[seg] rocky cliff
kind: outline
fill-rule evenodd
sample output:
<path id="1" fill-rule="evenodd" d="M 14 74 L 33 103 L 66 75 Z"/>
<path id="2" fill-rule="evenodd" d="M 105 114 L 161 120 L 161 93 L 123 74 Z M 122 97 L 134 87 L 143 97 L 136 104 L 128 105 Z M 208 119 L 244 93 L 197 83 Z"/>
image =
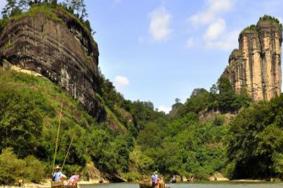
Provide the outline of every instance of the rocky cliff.
<path id="1" fill-rule="evenodd" d="M 10 18 L 0 32 L 0 52 L 1 64 L 5 66 L 16 66 L 26 70 L 30 70 L 38 73 L 48 78 L 65 89 L 68 93 L 81 102 L 88 112 L 99 120 L 105 119 L 105 113 L 96 96 L 97 90 L 99 86 L 98 58 L 99 54 L 97 44 L 93 39 L 89 30 L 74 16 L 62 8 L 44 9 L 39 6 L 35 6 L 28 12 L 19 16 Z"/>
<path id="2" fill-rule="evenodd" d="M 281 55 L 282 33 L 281 25 L 277 19 L 269 16 L 265 16 L 260 18 L 257 24 L 248 27 L 242 31 L 239 37 L 239 49 L 233 50 L 229 58 L 229 64 L 222 75 L 228 77 L 236 93 L 246 92 L 254 101 L 263 100 L 269 100 L 274 97 L 279 95 L 281 92 Z"/>

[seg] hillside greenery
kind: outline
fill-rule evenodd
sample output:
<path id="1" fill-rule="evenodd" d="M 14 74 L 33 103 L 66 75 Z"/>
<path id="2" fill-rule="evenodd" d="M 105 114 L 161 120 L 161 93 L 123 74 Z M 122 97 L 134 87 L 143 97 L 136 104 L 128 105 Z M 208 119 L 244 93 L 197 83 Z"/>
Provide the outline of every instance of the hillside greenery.
<path id="1" fill-rule="evenodd" d="M 79 103 L 47 79 L 12 71 L 7 71 L 0 70 L 0 127 L 1 131 L 0 140 L 0 149 L 3 153 L 7 148 L 11 148 L 13 152 L 19 159 L 23 159 L 31 155 L 36 157 L 45 167 L 45 176 L 52 172 L 52 164 L 55 146 L 56 136 L 60 120 L 61 124 L 58 154 L 57 153 L 56 164 L 62 164 L 68 147 L 70 147 L 70 152 L 64 168 L 64 171 L 69 175 L 75 171 L 83 171 L 87 162 L 93 161 L 97 167 L 105 172 L 112 174 L 127 171 L 129 153 L 133 145 L 133 140 L 131 134 L 121 131 L 115 131 L 109 128 L 108 122 L 98 124 L 94 118 L 87 114 Z M 0 183 L 6 183 L 4 179 L 0 176 Z M 71 146 L 71 139 L 73 141 Z"/>
<path id="2" fill-rule="evenodd" d="M 218 80 L 217 85 L 213 85 L 209 92 L 204 89 L 195 89 L 191 95 L 183 105 L 177 98 L 175 103 L 172 107 L 170 114 L 166 117 L 168 119 L 161 118 L 148 122 L 145 126 L 139 133 L 136 146 L 130 158 L 135 163 L 136 171 L 149 173 L 150 171 L 155 170 L 168 177 L 174 174 L 187 177 L 194 177 L 195 180 L 204 180 L 216 172 L 220 172 L 230 179 L 237 179 L 241 178 L 254 179 L 259 179 L 282 178 L 283 173 L 283 129 L 282 124 L 283 114 L 282 110 L 283 102 L 283 95 L 268 102 L 252 102 L 250 98 L 246 95 L 244 91 L 239 95 L 234 93 L 231 85 L 227 78 L 223 77 Z"/>
<path id="3" fill-rule="evenodd" d="M 205 180 L 215 172 L 221 172 L 228 175 L 227 165 L 229 164 L 229 159 L 227 154 L 229 141 L 231 136 L 230 131 L 230 116 L 234 116 L 242 109 L 250 105 L 251 101 L 245 94 L 239 95 L 235 94 L 228 79 L 222 76 L 216 85 L 213 85 L 210 91 L 200 88 L 193 91 L 191 95 L 183 105 L 177 98 L 171 112 L 165 117 L 155 118 L 154 121 L 148 121 L 140 132 L 137 138 L 137 143 L 133 152 L 130 158 L 136 167 L 134 170 L 144 173 L 150 173 L 153 169 L 168 177 L 174 174 L 187 177 L 193 177 L 197 180 Z M 211 118 L 205 119 L 208 114 L 212 114 Z"/>
<path id="4" fill-rule="evenodd" d="M 231 164 L 231 172 L 230 176 L 233 178 L 260 178 L 283 177 L 283 105 L 283 94 L 279 97 L 274 99 L 269 102 L 260 102 L 249 107 L 240 112 L 235 119 L 231 122 L 231 126 L 230 130 L 231 136 L 228 147 L 228 157 Z"/>
<path id="5" fill-rule="evenodd" d="M 12 158 L 0 172 L 0 184 L 11 184 L 20 179 L 24 179 L 28 181 L 38 182 L 43 178 L 48 177 L 52 170 L 56 136 L 60 117 L 62 115 L 58 153 L 56 159 L 56 164 L 62 164 L 68 147 L 73 139 L 63 172 L 69 175 L 77 171 L 83 172 L 87 179 L 87 172 L 86 165 L 92 161 L 98 169 L 108 174 L 121 176 L 130 181 L 136 181 L 156 170 L 168 178 L 174 174 L 189 177 L 193 177 L 197 180 L 204 180 L 216 172 L 220 172 L 230 178 L 268 178 L 275 177 L 282 178 L 283 170 L 282 152 L 283 138 L 282 122 L 283 116 L 282 105 L 283 95 L 269 102 L 252 103 L 248 97 L 231 93 L 231 86 L 224 77 L 208 91 L 196 88 L 184 104 L 177 100 L 168 116 L 155 110 L 152 102 L 133 101 L 125 100 L 109 80 L 101 77 L 101 86 L 99 94 L 104 105 L 116 120 L 120 123 L 123 129 L 112 129 L 113 120 L 99 123 L 85 112 L 82 106 L 75 100 L 47 79 L 9 70 L 0 71 L 0 126 L 1 130 L 0 141 L 0 148 L 2 152 L 0 159 Z M 42 172 L 33 177 L 34 173 L 30 167 L 28 161 L 39 166 Z M 4 176 L 14 169 L 18 169 L 17 164 L 23 167 L 10 177 Z"/>

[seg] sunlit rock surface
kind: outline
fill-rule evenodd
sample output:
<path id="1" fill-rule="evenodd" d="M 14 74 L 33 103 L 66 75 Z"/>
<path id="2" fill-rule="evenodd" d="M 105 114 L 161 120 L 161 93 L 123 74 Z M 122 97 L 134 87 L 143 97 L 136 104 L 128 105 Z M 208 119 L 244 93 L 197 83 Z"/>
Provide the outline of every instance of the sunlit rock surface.
<path id="1" fill-rule="evenodd" d="M 229 58 L 229 64 L 222 76 L 227 76 L 231 82 L 236 93 L 246 92 L 254 101 L 265 100 L 269 100 L 274 97 L 279 95 L 281 92 L 281 55 L 282 33 L 282 27 L 278 20 L 269 16 L 264 16 L 258 21 L 257 25 L 253 25 L 243 30 L 239 37 L 239 49 L 233 50 Z"/>

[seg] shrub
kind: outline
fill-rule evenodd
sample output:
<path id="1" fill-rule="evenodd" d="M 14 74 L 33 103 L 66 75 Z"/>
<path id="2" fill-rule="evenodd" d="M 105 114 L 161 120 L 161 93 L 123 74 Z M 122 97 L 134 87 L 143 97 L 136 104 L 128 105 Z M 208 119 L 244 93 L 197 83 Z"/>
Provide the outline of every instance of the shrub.
<path id="1" fill-rule="evenodd" d="M 33 182 L 38 183 L 44 178 L 45 174 L 45 166 L 37 159 L 33 156 L 29 156 L 24 159 L 26 166 L 24 171 L 24 175 L 25 179 L 27 179 Z"/>
<path id="2" fill-rule="evenodd" d="M 24 175 L 24 169 L 26 164 L 25 161 L 22 160 L 17 158 L 17 157 L 13 152 L 11 148 L 8 148 L 3 150 L 1 155 L 0 156 L 0 167 L 1 165 L 0 172 L 0 184 L 11 184 L 15 183 L 18 179 L 22 179 Z"/>
<path id="3" fill-rule="evenodd" d="M 129 182 L 135 182 L 140 179 L 141 179 L 141 175 L 137 172 L 129 172 L 124 174 L 123 173 L 124 178 Z"/>
<path id="4" fill-rule="evenodd" d="M 38 183 L 44 178 L 45 172 L 45 168 L 43 164 L 33 156 L 29 156 L 24 159 L 18 159 L 11 148 L 7 148 L 2 150 L 2 152 L 0 156 L 0 184 L 13 184 L 19 180 L 22 179 L 33 182 Z"/>

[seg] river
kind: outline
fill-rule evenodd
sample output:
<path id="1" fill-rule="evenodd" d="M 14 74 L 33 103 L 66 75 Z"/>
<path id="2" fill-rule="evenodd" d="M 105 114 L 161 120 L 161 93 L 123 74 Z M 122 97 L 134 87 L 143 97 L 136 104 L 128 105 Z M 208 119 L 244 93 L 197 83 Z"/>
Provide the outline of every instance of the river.
<path id="1" fill-rule="evenodd" d="M 225 184 L 176 184 L 170 185 L 170 188 L 283 188 L 283 184 L 277 184 L 261 183 L 247 184 L 239 183 L 231 184 L 233 183 L 229 183 Z"/>
<path id="2" fill-rule="evenodd" d="M 255 183 L 251 184 L 243 183 L 225 183 L 221 184 L 169 184 L 170 188 L 283 188 L 283 183 Z M 118 183 L 114 184 L 96 184 L 80 185 L 80 188 L 139 188 L 139 185 L 137 184 L 123 183 Z"/>
<path id="3" fill-rule="evenodd" d="M 113 183 L 111 184 L 81 184 L 80 183 L 79 188 L 139 188 L 139 184 L 123 183 Z"/>

